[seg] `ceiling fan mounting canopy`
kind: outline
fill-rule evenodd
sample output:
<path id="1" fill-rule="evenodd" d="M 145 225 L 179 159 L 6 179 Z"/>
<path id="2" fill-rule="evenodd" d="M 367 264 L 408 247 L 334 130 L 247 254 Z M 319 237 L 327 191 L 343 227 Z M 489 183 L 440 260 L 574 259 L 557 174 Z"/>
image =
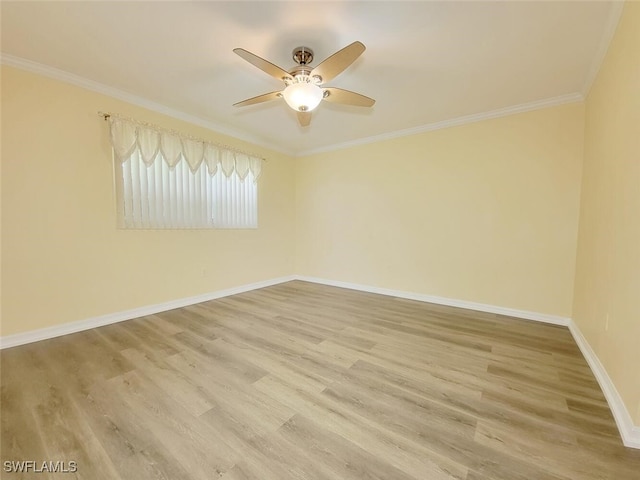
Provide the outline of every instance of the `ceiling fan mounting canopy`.
<path id="1" fill-rule="evenodd" d="M 292 52 L 292 56 L 295 62 L 299 65 L 308 65 L 313 61 L 314 55 L 313 51 L 308 47 L 303 46 L 295 48 Z"/>
<path id="2" fill-rule="evenodd" d="M 357 93 L 333 87 L 321 86 L 337 76 L 355 61 L 365 51 L 365 46 L 360 42 L 354 42 L 332 55 L 315 67 L 309 66 L 314 57 L 313 50 L 308 47 L 296 47 L 292 52 L 292 58 L 297 64 L 289 72 L 242 48 L 237 48 L 233 51 L 247 61 L 271 76 L 285 83 L 285 88 L 281 91 L 271 92 L 236 103 L 234 106 L 244 106 L 256 104 L 280 98 L 284 98 L 287 104 L 297 112 L 299 122 L 301 126 L 308 126 L 311 118 L 311 111 L 316 108 L 322 100 L 349 105 L 369 107 L 374 106 L 375 100 Z"/>

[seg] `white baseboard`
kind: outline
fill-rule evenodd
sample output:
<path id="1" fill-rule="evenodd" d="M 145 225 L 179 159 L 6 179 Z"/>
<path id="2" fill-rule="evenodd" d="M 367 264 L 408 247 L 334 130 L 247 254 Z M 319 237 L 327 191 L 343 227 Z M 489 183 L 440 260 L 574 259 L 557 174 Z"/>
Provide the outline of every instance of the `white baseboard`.
<path id="1" fill-rule="evenodd" d="M 295 280 L 320 284 L 443 305 L 531 320 L 563 326 L 567 326 L 594 374 L 604 394 L 611 409 L 625 446 L 640 449 L 640 427 L 636 427 L 617 390 L 597 356 L 574 322 L 569 318 L 546 314 L 448 298 L 402 291 L 300 275 L 291 275 L 171 301 L 87 319 L 32 331 L 0 337 L 0 349 L 8 348 L 77 332 L 208 301 Z"/>
<path id="2" fill-rule="evenodd" d="M 633 424 L 632 418 L 614 384 L 597 356 L 575 322 L 570 320 L 569 329 L 573 337 L 590 367 L 600 386 L 611 410 L 625 446 L 632 448 L 640 449 L 640 427 Z"/>
<path id="3" fill-rule="evenodd" d="M 26 332 L 0 337 L 0 349 L 8 348 L 77 332 L 149 315 L 229 296 L 286 282 L 294 280 L 296 276 L 286 276 L 216 291 L 200 295 L 184 298 L 162 303 L 104 315 L 87 319 Z"/>
<path id="4" fill-rule="evenodd" d="M 296 279 L 309 282 L 367 292 L 436 304 L 461 308 L 513 317 L 564 326 L 569 326 L 570 318 L 553 315 L 485 304 L 436 296 L 403 291 L 346 282 L 330 280 L 314 277 L 295 275 Z"/>
<path id="5" fill-rule="evenodd" d="M 496 306 L 441 297 L 351 283 L 299 275 L 295 275 L 297 280 L 385 295 L 443 305 L 531 320 L 563 326 L 567 326 L 595 376 L 606 398 L 615 420 L 624 444 L 627 447 L 640 449 L 640 427 L 635 425 L 618 392 L 602 364 L 572 319 L 558 316 Z"/>

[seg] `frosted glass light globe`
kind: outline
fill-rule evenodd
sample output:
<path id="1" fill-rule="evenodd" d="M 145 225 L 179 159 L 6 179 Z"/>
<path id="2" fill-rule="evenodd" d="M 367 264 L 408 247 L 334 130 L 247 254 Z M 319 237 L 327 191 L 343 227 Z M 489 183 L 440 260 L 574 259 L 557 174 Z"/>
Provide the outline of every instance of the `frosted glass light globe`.
<path id="1" fill-rule="evenodd" d="M 293 109 L 297 111 L 306 112 L 311 111 L 316 108 L 323 98 L 323 92 L 321 88 L 315 84 L 306 82 L 299 82 L 287 86 L 283 92 L 283 96 L 287 104 Z"/>

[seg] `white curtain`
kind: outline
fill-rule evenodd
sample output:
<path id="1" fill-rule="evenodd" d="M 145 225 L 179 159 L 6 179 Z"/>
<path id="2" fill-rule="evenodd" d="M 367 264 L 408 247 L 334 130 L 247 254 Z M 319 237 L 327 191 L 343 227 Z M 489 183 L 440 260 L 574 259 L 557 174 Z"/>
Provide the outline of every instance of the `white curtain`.
<path id="1" fill-rule="evenodd" d="M 120 224 L 123 228 L 148 229 L 247 228 L 257 228 L 257 180 L 261 172 L 262 159 L 223 148 L 217 145 L 180 136 L 178 134 L 116 118 L 111 121 L 111 139 L 116 159 L 116 186 Z"/>
<path id="2" fill-rule="evenodd" d="M 159 152 L 166 163 L 171 167 L 175 167 L 181 159 L 185 160 L 192 172 L 196 172 L 204 162 L 211 175 L 215 174 L 220 167 L 225 176 L 229 177 L 236 172 L 242 181 L 247 177 L 248 171 L 252 173 L 253 180 L 257 181 L 261 173 L 263 159 L 209 142 L 198 140 L 156 127 L 117 117 L 109 116 L 110 136 L 115 155 L 120 162 L 125 162 L 137 150 L 145 164 L 150 165 L 157 159 Z"/>

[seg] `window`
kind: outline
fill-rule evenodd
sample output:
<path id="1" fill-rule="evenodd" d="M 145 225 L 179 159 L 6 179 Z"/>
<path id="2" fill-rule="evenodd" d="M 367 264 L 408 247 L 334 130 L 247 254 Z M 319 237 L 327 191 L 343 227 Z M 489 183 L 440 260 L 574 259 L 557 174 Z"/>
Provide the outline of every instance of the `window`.
<path id="1" fill-rule="evenodd" d="M 257 228 L 257 180 L 260 174 L 262 159 L 197 140 L 182 138 L 172 132 L 166 132 L 117 118 L 111 121 L 111 137 L 116 159 L 115 166 L 116 193 L 119 225 L 123 228 L 142 229 Z"/>

